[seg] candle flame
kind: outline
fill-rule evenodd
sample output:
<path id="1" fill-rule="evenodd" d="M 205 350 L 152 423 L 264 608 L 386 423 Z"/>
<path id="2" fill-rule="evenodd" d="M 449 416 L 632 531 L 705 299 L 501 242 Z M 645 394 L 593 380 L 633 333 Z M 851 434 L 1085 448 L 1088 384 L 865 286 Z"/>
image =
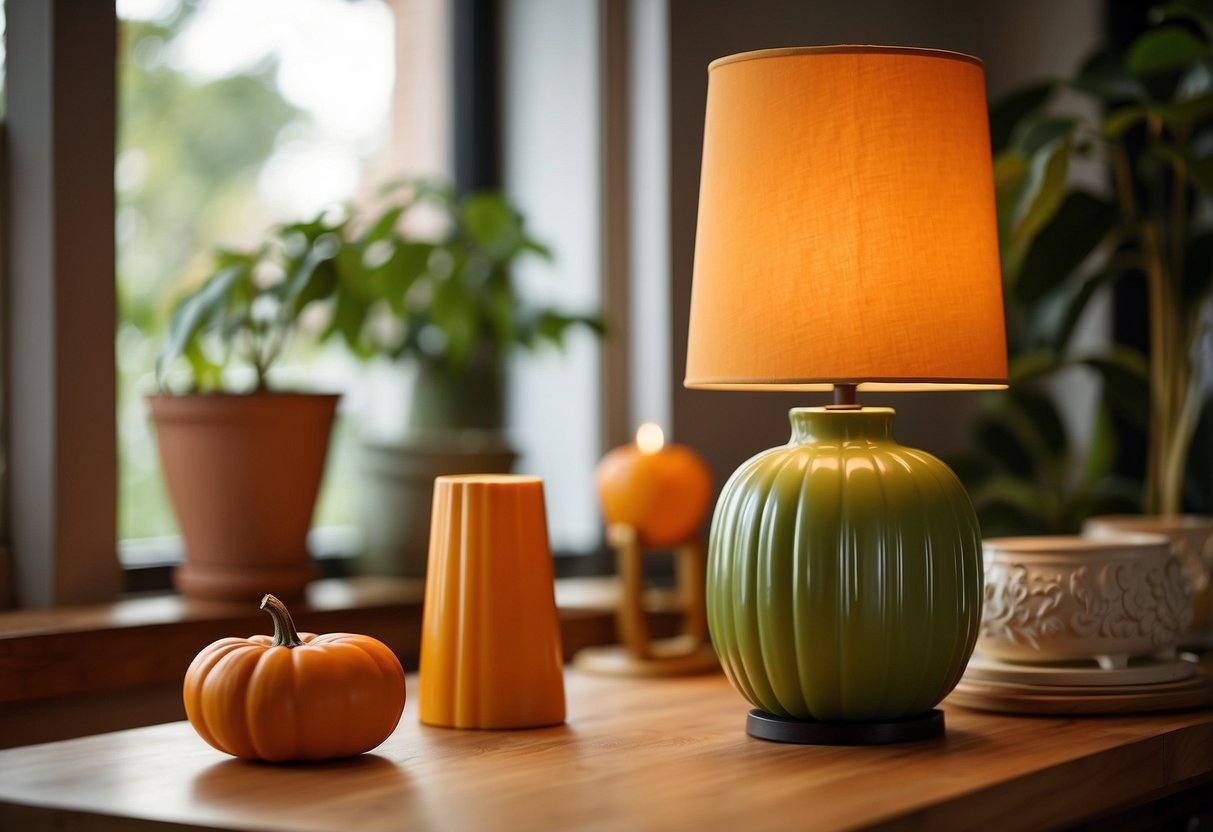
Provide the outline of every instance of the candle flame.
<path id="1" fill-rule="evenodd" d="M 652 454 L 661 450 L 664 445 L 664 434 L 661 427 L 653 422 L 646 422 L 639 425 L 636 436 L 636 443 L 640 451 L 645 454 Z"/>

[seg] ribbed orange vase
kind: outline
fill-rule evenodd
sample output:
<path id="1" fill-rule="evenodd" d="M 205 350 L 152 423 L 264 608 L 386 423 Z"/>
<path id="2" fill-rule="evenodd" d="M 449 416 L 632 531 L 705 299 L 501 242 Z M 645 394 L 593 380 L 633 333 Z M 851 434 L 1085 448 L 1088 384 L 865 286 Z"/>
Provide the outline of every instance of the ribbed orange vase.
<path id="1" fill-rule="evenodd" d="M 565 721 L 562 652 L 555 604 L 553 567 L 547 532 L 542 479 L 511 475 L 438 476 L 435 483 L 420 662 L 419 712 L 422 723 L 443 727 L 490 729 L 541 727 Z"/>

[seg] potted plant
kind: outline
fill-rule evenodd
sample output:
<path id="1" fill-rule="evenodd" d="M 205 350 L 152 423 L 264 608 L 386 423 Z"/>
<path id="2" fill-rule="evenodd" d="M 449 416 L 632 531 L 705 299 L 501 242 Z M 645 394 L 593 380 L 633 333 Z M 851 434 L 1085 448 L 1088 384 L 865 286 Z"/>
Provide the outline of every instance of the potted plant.
<path id="1" fill-rule="evenodd" d="M 1213 21 L 1201 5 L 1175 1 L 1151 9 L 1151 25 L 1125 49 L 1104 46 L 1087 59 L 1073 77 L 1031 85 L 1004 97 L 991 111 L 1011 363 L 1011 394 L 988 402 L 974 437 L 980 453 L 959 463 L 978 508 L 985 534 L 1076 531 L 1091 514 L 1139 510 L 1167 517 L 1185 511 L 1185 482 L 1192 486 L 1191 466 L 1210 476 L 1210 448 L 1192 449 L 1202 411 L 1208 412 L 1210 360 L 1210 297 L 1213 281 Z M 1146 353 L 1122 342 L 1095 349 L 1075 344 L 1075 327 L 1100 289 L 1121 281 L 1140 285 L 1148 316 L 1149 341 Z M 1098 374 L 1102 391 L 1088 451 L 1081 459 L 1056 402 L 1060 371 L 1080 367 Z M 1116 442 L 1113 416 L 1146 432 L 1145 484 L 1111 475 Z M 1078 165 L 1102 179 L 1107 188 L 1084 186 L 1070 173 Z M 1085 98 L 1082 108 L 1065 108 L 1068 103 Z"/>
<path id="2" fill-rule="evenodd" d="M 253 601 L 267 592 L 298 595 L 315 575 L 306 540 L 324 467 L 338 395 L 272 391 L 269 371 L 299 331 L 302 313 L 333 293 L 332 245 L 302 245 L 315 223 L 281 227 L 260 249 L 249 253 L 221 251 L 215 255 L 215 269 L 202 283 L 177 299 L 156 368 L 161 392 L 148 398 L 168 494 L 184 541 L 185 561 L 174 573 L 175 586 L 188 597 Z M 177 368 L 184 368 L 185 383 L 178 384 Z"/>
<path id="3" fill-rule="evenodd" d="M 581 325 L 601 334 L 604 325 L 595 314 L 569 314 L 549 305 L 530 302 L 517 290 L 511 270 L 525 255 L 550 260 L 550 251 L 530 235 L 519 212 L 496 190 L 458 196 L 446 185 L 423 179 L 396 183 L 384 190 L 382 207 L 364 219 L 353 212 L 307 230 L 309 250 L 337 245 L 332 257 L 335 302 L 326 336 L 340 338 L 355 355 L 366 358 L 380 356 L 409 368 L 413 384 L 408 407 L 396 436 L 364 438 L 366 491 L 362 494 L 365 568 L 370 571 L 418 577 L 424 575 L 432 489 L 434 477 L 445 474 L 506 472 L 517 455 L 504 435 L 506 361 L 515 350 L 562 344 L 569 329 Z"/>

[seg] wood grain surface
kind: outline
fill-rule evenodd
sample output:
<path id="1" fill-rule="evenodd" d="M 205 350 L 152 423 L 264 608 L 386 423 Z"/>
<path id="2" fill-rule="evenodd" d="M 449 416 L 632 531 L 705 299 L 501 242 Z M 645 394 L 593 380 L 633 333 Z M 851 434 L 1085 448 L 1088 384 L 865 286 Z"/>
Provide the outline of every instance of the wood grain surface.
<path id="1" fill-rule="evenodd" d="M 137 829 L 156 822 L 174 827 L 264 830 L 463 830 L 821 829 L 1050 829 L 1124 808 L 1208 780 L 1213 770 L 1213 712 L 1206 710 L 1134 717 L 1050 718 L 992 715 L 945 705 L 949 730 L 944 738 L 900 746 L 839 748 L 782 745 L 749 738 L 742 732 L 747 705 L 721 676 L 644 680 L 589 677 L 570 671 L 567 680 L 570 720 L 562 727 L 522 731 L 459 731 L 418 725 L 414 678 L 404 717 L 395 734 L 376 751 L 352 760 L 318 765 L 279 767 L 233 761 L 203 743 L 183 722 L 0 752 L 0 829 Z"/>
<path id="2" fill-rule="evenodd" d="M 180 690 L 186 667 L 200 649 L 218 638 L 266 632 L 270 621 L 255 605 L 197 601 L 161 594 L 81 607 L 0 613 L 0 749 L 184 719 Z M 302 629 L 314 632 L 357 632 L 375 636 L 392 647 L 407 669 L 416 669 L 424 585 L 423 581 L 377 577 L 319 580 L 308 589 L 307 602 L 290 607 Z M 612 578 L 557 579 L 557 598 L 566 660 L 583 647 L 617 642 L 614 610 L 618 602 L 618 583 Z M 675 633 L 681 620 L 668 593 L 652 590 L 646 601 L 651 632 L 661 636 Z"/>

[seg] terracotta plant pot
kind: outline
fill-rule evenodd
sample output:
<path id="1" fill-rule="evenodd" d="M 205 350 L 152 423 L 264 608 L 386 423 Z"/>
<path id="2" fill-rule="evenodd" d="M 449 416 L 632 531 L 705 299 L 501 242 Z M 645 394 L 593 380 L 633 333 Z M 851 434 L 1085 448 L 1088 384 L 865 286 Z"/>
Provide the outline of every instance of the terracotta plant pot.
<path id="1" fill-rule="evenodd" d="M 174 572 L 174 584 L 183 595 L 196 598 L 255 601 L 266 593 L 299 595 L 316 573 L 305 543 L 323 473 L 338 395 L 261 393 L 245 395 L 213 395 L 150 396 L 149 404 L 169 496 L 184 541 L 185 563 Z"/>

